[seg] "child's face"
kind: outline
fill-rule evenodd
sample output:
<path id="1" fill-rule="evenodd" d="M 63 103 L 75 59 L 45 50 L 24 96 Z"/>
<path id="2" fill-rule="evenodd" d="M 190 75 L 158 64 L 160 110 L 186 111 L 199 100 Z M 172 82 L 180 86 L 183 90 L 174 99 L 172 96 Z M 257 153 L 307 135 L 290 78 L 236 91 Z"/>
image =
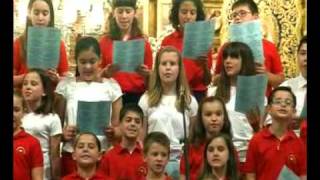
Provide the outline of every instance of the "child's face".
<path id="1" fill-rule="evenodd" d="M 206 155 L 208 163 L 212 168 L 222 168 L 226 166 L 229 156 L 229 150 L 225 141 L 222 137 L 218 137 L 214 139 L 213 139 L 208 146 L 207 150 L 206 151 Z"/>
<path id="2" fill-rule="evenodd" d="M 142 120 L 138 114 L 136 112 L 128 111 L 124 117 L 123 118 L 120 124 L 120 127 L 124 137 L 128 138 L 129 139 L 136 139 L 139 135 L 139 133 L 142 127 Z"/>
<path id="3" fill-rule="evenodd" d="M 72 155 L 74 160 L 78 162 L 76 163 L 82 166 L 88 166 L 96 164 L 101 158 L 101 154 L 98 149 L 98 146 L 95 139 L 92 135 L 88 134 L 83 134 L 79 139 L 75 147 L 74 151 Z"/>
<path id="4" fill-rule="evenodd" d="M 307 77 L 307 43 L 303 43 L 301 46 L 299 51 L 298 52 L 298 62 L 299 68 L 302 74 L 306 79 Z"/>
<path id="5" fill-rule="evenodd" d="M 232 22 L 236 24 L 244 22 L 246 22 L 254 20 L 258 18 L 258 15 L 256 14 L 252 14 L 252 13 L 249 8 L 248 6 L 244 5 L 236 7 L 232 10 L 231 16 L 232 20 Z"/>
<path id="6" fill-rule="evenodd" d="M 180 4 L 178 16 L 180 26 L 183 27 L 184 27 L 185 23 L 195 22 L 197 17 L 197 9 L 195 5 L 192 1 L 185 1 Z"/>
<path id="7" fill-rule="evenodd" d="M 149 172 L 150 171 L 155 174 L 159 175 L 163 173 L 168 162 L 169 158 L 169 151 L 168 147 L 166 147 L 158 143 L 152 143 L 150 146 L 148 151 L 146 155 L 145 153 L 145 161 L 147 164 Z"/>
<path id="8" fill-rule="evenodd" d="M 161 55 L 159 65 L 159 75 L 162 83 L 167 84 L 171 84 L 175 83 L 178 77 L 179 73 L 179 71 L 178 56 L 176 52 L 166 52 Z"/>
<path id="9" fill-rule="evenodd" d="M 26 75 L 23 81 L 22 89 L 22 93 L 24 98 L 27 102 L 34 101 L 40 101 L 42 96 L 44 95 L 44 93 L 43 84 L 39 75 L 35 72 L 31 72 L 27 74 Z"/>
<path id="10" fill-rule="evenodd" d="M 50 19 L 51 13 L 50 15 L 50 10 L 49 6 L 46 2 L 41 0 L 36 0 L 32 5 L 32 7 L 28 14 L 29 19 L 30 19 L 33 26 L 38 27 L 46 27 L 49 25 Z"/>
<path id="11" fill-rule="evenodd" d="M 202 114 L 201 114 L 204 127 L 205 127 L 207 134 L 211 135 L 219 133 L 223 127 L 224 123 L 224 117 L 223 108 L 221 103 L 217 101 L 213 101 L 215 102 L 208 102 L 203 104 Z"/>
<path id="12" fill-rule="evenodd" d="M 23 102 L 22 98 L 14 95 L 13 98 L 13 103 L 14 101 L 13 108 L 13 129 L 14 131 L 18 130 L 21 124 L 21 118 L 22 118 L 24 113 L 23 112 Z"/>
<path id="13" fill-rule="evenodd" d="M 242 62 L 241 58 L 235 58 L 228 56 L 230 57 L 228 57 L 223 61 L 224 65 L 224 68 L 226 72 L 227 76 L 231 77 L 236 76 L 240 73 L 242 64 Z"/>
<path id="14" fill-rule="evenodd" d="M 290 93 L 286 91 L 277 91 L 274 95 L 272 102 L 268 107 L 269 114 L 274 118 L 277 119 L 284 119 L 289 120 L 293 115 L 296 111 L 294 107 L 293 106 L 293 99 Z"/>
<path id="15" fill-rule="evenodd" d="M 85 50 L 79 53 L 77 60 L 78 65 L 78 70 L 80 75 L 79 78 L 84 81 L 93 81 L 97 76 L 98 70 L 98 66 L 99 58 L 95 52 L 91 49 L 87 49 L 89 50 Z"/>
<path id="16" fill-rule="evenodd" d="M 119 27 L 121 31 L 127 31 L 131 29 L 132 25 L 135 15 L 135 9 L 133 7 L 127 6 L 119 6 L 121 7 L 116 7 L 113 12 L 113 15 L 115 19 L 117 24 Z"/>

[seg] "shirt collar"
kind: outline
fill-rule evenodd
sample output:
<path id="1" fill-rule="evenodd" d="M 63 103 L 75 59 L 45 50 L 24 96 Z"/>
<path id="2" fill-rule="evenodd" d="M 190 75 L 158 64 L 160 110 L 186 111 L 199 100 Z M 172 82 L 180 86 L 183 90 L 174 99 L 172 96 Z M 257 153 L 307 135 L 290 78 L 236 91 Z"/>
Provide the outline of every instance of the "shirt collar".
<path id="1" fill-rule="evenodd" d="M 303 77 L 301 73 L 300 72 L 299 76 L 297 76 L 298 83 L 298 87 L 300 88 L 304 88 L 307 84 L 307 80 Z"/>
<path id="2" fill-rule="evenodd" d="M 270 132 L 269 127 L 272 125 L 270 125 L 266 127 L 262 130 L 262 135 L 266 138 L 277 138 Z M 286 134 L 284 135 L 285 137 L 280 141 L 283 141 L 287 139 L 292 139 L 296 138 L 296 137 L 295 133 L 291 130 L 288 130 Z"/>
<path id="3" fill-rule="evenodd" d="M 116 146 L 114 147 L 117 154 L 125 153 L 125 152 L 129 153 L 128 149 L 121 146 L 119 142 L 118 144 L 114 145 Z M 133 151 L 131 152 L 138 152 L 138 153 L 142 152 L 142 148 L 140 144 L 137 142 L 136 141 L 136 145 Z"/>
<path id="4" fill-rule="evenodd" d="M 97 171 L 96 172 L 93 176 L 89 178 L 89 180 L 93 180 L 98 179 L 106 177 L 105 176 L 101 174 Z M 83 178 L 76 172 L 75 172 L 70 175 L 72 179 L 79 179 L 84 180 L 84 178 Z"/>

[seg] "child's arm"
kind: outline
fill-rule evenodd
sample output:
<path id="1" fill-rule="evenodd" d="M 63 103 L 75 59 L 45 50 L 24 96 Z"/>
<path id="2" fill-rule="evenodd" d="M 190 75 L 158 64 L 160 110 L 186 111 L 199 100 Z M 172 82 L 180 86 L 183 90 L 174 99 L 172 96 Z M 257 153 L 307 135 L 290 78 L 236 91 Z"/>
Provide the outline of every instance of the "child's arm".
<path id="1" fill-rule="evenodd" d="M 31 172 L 32 178 L 32 180 L 43 180 L 43 167 L 36 167 L 34 168 L 33 168 Z"/>
<path id="2" fill-rule="evenodd" d="M 60 179 L 60 159 L 59 155 L 60 153 L 60 149 L 61 135 L 59 134 L 60 135 L 51 136 L 50 139 L 50 154 L 51 170 L 52 178 L 53 180 Z"/>

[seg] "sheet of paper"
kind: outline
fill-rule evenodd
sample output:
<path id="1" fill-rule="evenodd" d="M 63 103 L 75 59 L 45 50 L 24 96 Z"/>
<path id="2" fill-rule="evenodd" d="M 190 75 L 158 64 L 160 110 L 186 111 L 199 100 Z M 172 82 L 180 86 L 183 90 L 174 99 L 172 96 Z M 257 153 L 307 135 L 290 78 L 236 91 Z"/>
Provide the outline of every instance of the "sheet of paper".
<path id="1" fill-rule="evenodd" d="M 300 115 L 301 118 L 307 118 L 307 101 L 306 100 L 308 99 L 305 99 L 303 108 Z"/>
<path id="2" fill-rule="evenodd" d="M 253 21 L 241 23 L 239 24 L 231 24 L 229 28 L 229 34 L 231 43 L 232 42 L 236 42 L 234 41 L 246 43 L 249 46 L 253 53 L 254 58 L 257 63 L 263 64 L 264 60 L 263 46 L 262 41 L 262 37 L 263 39 L 261 24 L 260 20 L 253 20 Z"/>
<path id="3" fill-rule="evenodd" d="M 61 42 L 60 38 L 61 34 L 59 29 L 51 27 L 30 27 L 28 28 L 27 51 L 27 64 L 28 68 L 37 68 L 46 69 L 51 68 L 56 69 L 57 66 L 59 62 L 60 56 L 60 42 Z"/>
<path id="4" fill-rule="evenodd" d="M 135 72 L 139 65 L 144 63 L 144 51 L 145 43 L 143 39 L 137 39 L 139 40 L 119 41 L 115 41 L 113 45 L 113 64 L 119 65 L 120 71 L 129 72 Z"/>
<path id="5" fill-rule="evenodd" d="M 236 97 L 235 110 L 239 112 L 245 113 L 254 108 L 258 107 L 262 116 L 263 112 L 264 114 L 264 108 L 265 94 L 268 80 L 266 75 L 256 75 L 252 76 L 238 76 L 237 80 Z"/>
<path id="6" fill-rule="evenodd" d="M 290 169 L 285 165 L 284 165 L 280 172 L 279 177 L 278 175 L 278 180 L 300 180 L 300 178 Z"/>
<path id="7" fill-rule="evenodd" d="M 78 101 L 77 116 L 77 125 L 80 132 L 88 131 L 96 134 L 97 135 L 104 135 L 104 130 L 107 126 L 109 123 L 110 119 L 110 115 L 111 101 L 88 102 L 82 101 Z"/>
<path id="8" fill-rule="evenodd" d="M 214 34 L 214 29 L 215 22 L 213 21 L 198 21 L 190 23 L 186 23 L 184 29 L 183 50 L 183 57 L 186 57 L 192 59 L 197 60 L 199 56 L 206 55 L 210 49 L 212 45 Z"/>

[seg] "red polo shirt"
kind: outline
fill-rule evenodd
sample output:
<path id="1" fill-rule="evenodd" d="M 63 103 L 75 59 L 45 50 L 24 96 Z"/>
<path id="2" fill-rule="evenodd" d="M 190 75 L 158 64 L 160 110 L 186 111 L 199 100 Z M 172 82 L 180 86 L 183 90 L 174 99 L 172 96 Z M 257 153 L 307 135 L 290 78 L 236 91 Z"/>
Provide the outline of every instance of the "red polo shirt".
<path id="1" fill-rule="evenodd" d="M 186 58 L 183 58 L 183 60 L 185 71 L 188 81 L 190 87 L 192 91 L 206 91 L 207 87 L 204 83 L 204 73 L 203 69 L 199 63 L 195 60 L 190 59 Z M 161 47 L 168 46 L 168 45 L 176 47 L 182 54 L 183 46 L 183 33 L 179 31 L 176 31 L 171 34 L 165 37 L 161 43 Z M 210 71 L 212 64 L 212 51 L 210 50 L 207 55 L 208 59 L 208 67 Z"/>
<path id="2" fill-rule="evenodd" d="M 130 93 L 142 93 L 145 91 L 146 87 L 143 77 L 137 73 L 119 72 L 121 71 L 114 73 L 113 77 L 120 85 L 121 88 L 123 92 Z M 100 67 L 103 68 L 108 64 L 112 64 L 113 60 L 112 61 L 113 53 L 113 40 L 111 39 L 107 36 L 103 36 L 100 40 L 100 47 L 102 56 L 101 61 Z M 145 40 L 145 56 L 144 63 L 151 71 L 153 62 L 151 46 L 147 40 Z M 130 38 L 133 39 L 140 39 L 143 37 L 137 37 L 135 38 Z"/>
<path id="3" fill-rule="evenodd" d="M 307 121 L 308 120 L 304 119 L 301 124 L 300 129 L 300 138 L 301 138 L 305 145 L 307 145 Z"/>
<path id="4" fill-rule="evenodd" d="M 94 175 L 88 179 L 86 179 L 82 177 L 76 172 L 72 173 L 62 178 L 62 180 L 114 180 L 113 178 L 109 178 L 104 175 L 104 174 L 98 172 L 97 171 Z"/>
<path id="5" fill-rule="evenodd" d="M 115 145 L 112 149 L 105 153 L 100 161 L 99 170 L 107 176 L 118 179 L 125 179 L 129 177 L 130 177 L 131 180 L 139 180 L 142 178 L 144 178 L 146 170 L 144 161 L 143 160 L 143 152 L 140 145 L 137 142 L 135 149 L 134 149 L 131 154 L 126 148 L 124 148 L 119 144 Z"/>
<path id="6" fill-rule="evenodd" d="M 32 175 L 31 173 L 33 168 L 42 167 L 43 167 L 43 155 L 39 141 L 34 137 L 23 130 L 20 131 L 20 132 L 13 137 L 13 160 L 14 180 L 20 180 L 22 179 L 27 180 L 31 180 L 32 179 Z"/>
<path id="7" fill-rule="evenodd" d="M 28 70 L 26 63 L 26 60 L 21 57 L 21 55 L 20 51 L 22 47 L 21 48 L 21 44 L 19 38 L 17 38 L 14 42 L 13 61 L 13 65 L 14 75 L 18 75 L 25 74 L 29 71 Z M 60 46 L 60 58 L 59 63 L 57 69 L 57 71 L 59 74 L 61 76 L 68 71 L 68 64 L 66 50 L 65 45 L 63 41 L 61 41 Z"/>
<path id="8" fill-rule="evenodd" d="M 281 61 L 280 56 L 275 45 L 271 42 L 265 39 L 262 40 L 262 41 L 265 60 L 264 59 L 264 64 L 267 71 L 272 73 L 275 74 L 283 74 L 283 69 Z M 216 65 L 215 70 L 215 74 L 219 74 L 221 71 L 223 64 L 222 60 L 223 50 L 226 44 L 226 42 L 220 49 L 218 53 Z M 269 96 L 270 93 L 272 89 L 272 86 L 269 84 L 268 83 L 266 95 Z"/>
<path id="9" fill-rule="evenodd" d="M 256 180 L 266 180 L 277 179 L 282 168 L 285 164 L 289 168 L 296 174 L 300 176 L 306 175 L 306 154 L 305 147 L 302 141 L 297 137 L 293 131 L 289 130 L 282 140 L 280 140 L 271 133 L 268 127 L 267 127 L 262 130 L 254 135 L 249 144 L 244 171 L 247 173 L 256 173 Z"/>

